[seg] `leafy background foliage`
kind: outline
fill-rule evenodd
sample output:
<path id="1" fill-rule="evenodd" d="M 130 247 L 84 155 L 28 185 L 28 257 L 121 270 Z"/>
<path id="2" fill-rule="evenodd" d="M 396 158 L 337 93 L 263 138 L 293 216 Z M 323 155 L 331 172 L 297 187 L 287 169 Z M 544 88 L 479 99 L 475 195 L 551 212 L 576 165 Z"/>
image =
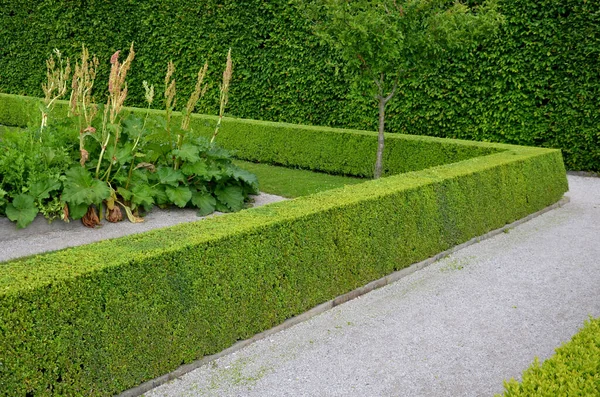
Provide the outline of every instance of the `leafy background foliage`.
<path id="1" fill-rule="evenodd" d="M 133 0 L 125 2 L 43 0 L 36 2 L 5 0 L 0 8 L 0 24 L 6 33 L 0 36 L 0 92 L 40 96 L 44 59 L 57 47 L 74 60 L 83 41 L 101 59 L 107 59 L 115 49 L 126 49 L 133 40 L 139 53 L 130 77 L 130 105 L 143 105 L 142 78 L 161 87 L 167 62 L 172 59 L 176 62 L 178 86 L 191 90 L 198 67 L 208 60 L 210 64 L 209 79 L 214 83 L 200 105 L 198 112 L 217 114 L 218 83 L 227 48 L 233 47 L 234 70 L 229 111 L 231 115 L 248 118 L 357 128 L 375 130 L 378 112 L 373 100 L 361 94 L 369 92 L 354 80 L 334 51 L 316 39 L 306 18 L 288 1 L 233 0 L 192 2 L 186 1 Z M 563 148 L 567 169 L 600 171 L 600 29 L 600 3 L 593 1 L 565 0 L 500 0 L 499 7 L 507 19 L 499 33 L 461 55 L 446 56 L 426 75 L 407 79 L 387 110 L 387 131 Z M 107 78 L 109 68 L 105 63 L 99 74 L 101 86 Z M 163 107 L 159 100 L 154 106 Z"/>

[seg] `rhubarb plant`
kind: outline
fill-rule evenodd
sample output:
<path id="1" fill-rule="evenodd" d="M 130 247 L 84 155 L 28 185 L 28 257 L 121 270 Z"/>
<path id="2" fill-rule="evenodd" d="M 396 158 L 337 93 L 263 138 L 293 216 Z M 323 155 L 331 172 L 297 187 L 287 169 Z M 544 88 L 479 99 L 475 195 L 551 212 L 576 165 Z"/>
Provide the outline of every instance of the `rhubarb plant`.
<path id="1" fill-rule="evenodd" d="M 206 215 L 216 210 L 224 212 L 238 211 L 244 207 L 249 195 L 258 193 L 258 183 L 254 175 L 232 164 L 232 155 L 214 142 L 222 120 L 232 71 L 230 51 L 223 80 L 219 122 L 211 140 L 198 137 L 191 126 L 191 116 L 198 101 L 206 92 L 207 63 L 199 69 L 195 88 L 181 112 L 182 117 L 174 117 L 176 106 L 175 63 L 169 62 L 165 79 L 166 117 L 150 117 L 149 109 L 154 99 L 154 86 L 143 82 L 148 108 L 144 118 L 129 114 L 124 107 L 128 91 L 126 77 L 136 56 L 132 44 L 123 61 L 118 50 L 111 58 L 107 102 L 99 106 L 94 100 L 95 78 L 101 62 L 83 46 L 81 56 L 75 63 L 70 85 L 70 68 L 68 58 L 65 62 L 58 51 L 47 61 L 48 79 L 43 85 L 45 96 L 41 122 L 24 131 L 5 134 L 0 141 L 0 215 L 5 215 L 20 228 L 25 227 L 40 213 L 50 221 L 59 218 L 65 221 L 80 219 L 88 227 L 98 226 L 104 218 L 110 222 L 117 222 L 126 217 L 133 222 L 143 221 L 142 215 L 156 206 L 196 207 L 199 215 Z M 51 111 L 62 96 L 69 98 L 69 119 L 56 118 Z M 72 92 L 67 96 L 68 86 Z"/>

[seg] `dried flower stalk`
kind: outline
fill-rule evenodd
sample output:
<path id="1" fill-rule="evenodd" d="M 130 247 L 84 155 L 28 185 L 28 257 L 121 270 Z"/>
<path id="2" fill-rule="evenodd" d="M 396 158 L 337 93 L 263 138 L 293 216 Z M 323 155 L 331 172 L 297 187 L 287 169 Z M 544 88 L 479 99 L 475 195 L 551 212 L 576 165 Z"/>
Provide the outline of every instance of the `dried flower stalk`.
<path id="1" fill-rule="evenodd" d="M 165 92 L 164 94 L 166 99 L 165 103 L 166 109 L 166 126 L 169 142 L 172 148 L 173 145 L 170 128 L 170 123 L 173 110 L 176 105 L 176 80 L 172 78 L 175 71 L 175 67 L 173 62 L 169 61 L 165 78 Z"/>
<path id="2" fill-rule="evenodd" d="M 69 79 L 71 70 L 69 60 L 63 61 L 61 52 L 57 49 L 53 49 L 59 64 L 55 61 L 53 54 L 46 60 L 47 74 L 47 81 L 41 85 L 45 96 L 44 101 L 47 110 L 42 111 L 42 118 L 40 130 L 40 136 L 44 127 L 46 127 L 48 115 L 52 110 L 56 101 L 62 97 L 67 91 L 67 83 Z"/>
<path id="3" fill-rule="evenodd" d="M 220 106 L 219 117 L 215 131 L 211 139 L 211 143 L 213 142 L 218 134 L 221 124 L 225 109 L 228 102 L 229 88 L 230 82 L 232 75 L 233 70 L 232 65 L 231 52 L 231 48 L 230 48 L 227 56 L 226 67 L 223 73 L 223 81 L 220 87 Z"/>
<path id="4" fill-rule="evenodd" d="M 119 63 L 119 57 L 120 51 L 116 51 L 110 58 L 111 68 L 108 85 L 109 94 L 103 119 L 102 134 L 102 142 L 101 151 L 96 168 L 96 178 L 99 178 L 100 167 L 104 154 L 112 136 L 107 127 L 109 123 L 113 126 L 114 133 L 113 142 L 115 150 L 119 140 L 120 128 L 119 116 L 123 108 L 124 102 L 127 96 L 128 88 L 125 80 L 127 73 L 130 68 L 135 55 L 134 46 L 132 43 L 127 57 L 123 63 Z M 105 174 L 108 181 L 112 167 L 114 161 L 111 161 L 108 169 Z"/>
<path id="5" fill-rule="evenodd" d="M 98 111 L 97 105 L 93 103 L 92 92 L 96 76 L 97 69 L 99 65 L 98 59 L 95 55 L 90 59 L 88 49 L 82 44 L 81 61 L 76 63 L 72 81 L 72 89 L 70 101 L 70 114 L 79 118 L 80 147 L 80 163 L 83 167 L 90 156 L 85 149 L 85 137 L 96 132 L 95 128 L 91 125 Z"/>
<path id="6" fill-rule="evenodd" d="M 124 102 L 127 96 L 127 92 L 128 88 L 125 80 L 128 71 L 135 56 L 134 46 L 132 42 L 127 59 L 121 64 L 119 61 L 119 57 L 120 51 L 115 52 L 112 56 L 110 61 L 111 65 L 111 69 L 109 77 L 109 95 L 108 104 L 110 109 L 109 120 L 111 124 L 115 124 L 119 115 L 122 110 Z"/>
<path id="7" fill-rule="evenodd" d="M 207 72 L 208 66 L 207 61 L 199 71 L 197 76 L 197 80 L 194 91 L 192 92 L 185 108 L 182 120 L 181 127 L 181 131 L 187 131 L 189 128 L 189 126 L 191 115 L 200 97 L 204 96 L 207 90 L 207 85 L 203 85 L 203 81 Z M 180 133 L 177 137 L 176 148 L 181 149 L 184 140 L 184 136 Z M 179 159 L 174 158 L 174 168 L 176 171 L 179 167 Z"/>
<path id="8" fill-rule="evenodd" d="M 189 127 L 190 118 L 193 111 L 199 99 L 204 96 L 206 92 L 208 87 L 207 85 L 203 85 L 203 81 L 206 75 L 208 68 L 208 62 L 206 62 L 203 67 L 203 68 L 198 71 L 196 86 L 187 103 L 186 108 L 185 114 L 182 120 L 181 129 L 187 131 Z"/>

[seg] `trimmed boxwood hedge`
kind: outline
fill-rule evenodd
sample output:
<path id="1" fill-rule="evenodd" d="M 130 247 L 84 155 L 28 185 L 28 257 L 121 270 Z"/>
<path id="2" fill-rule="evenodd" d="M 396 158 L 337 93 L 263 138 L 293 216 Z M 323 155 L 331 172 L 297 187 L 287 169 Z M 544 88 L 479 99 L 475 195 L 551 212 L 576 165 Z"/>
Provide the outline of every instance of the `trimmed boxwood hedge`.
<path id="1" fill-rule="evenodd" d="M 299 125 L 231 118 L 225 118 L 218 136 L 218 141 L 220 145 L 235 152 L 235 156 L 240 159 L 302 168 L 337 174 L 372 177 L 377 143 L 372 138 L 372 133 L 363 131 Z M 384 175 L 389 175 L 418 170 L 497 152 L 500 147 L 489 144 L 394 134 L 388 134 L 384 156 Z M 38 98 L 0 94 L 0 124 L 15 126 L 27 126 L 27 121 L 39 119 Z M 196 134 L 210 137 L 214 131 L 218 117 L 194 114 L 190 123 L 191 128 Z M 58 116 L 67 114 L 67 102 L 61 100 L 56 106 L 53 114 Z M 138 113 L 141 118 L 145 115 L 146 109 L 126 108 L 131 112 Z M 180 113 L 174 114 L 174 124 L 179 123 Z M 161 115 L 164 111 L 152 110 L 150 114 Z"/>
<path id="2" fill-rule="evenodd" d="M 348 291 L 543 208 L 559 200 L 568 188 L 560 151 L 555 150 L 399 136 L 387 140 L 394 155 L 414 159 L 400 148 L 415 148 L 426 158 L 430 149 L 435 160 L 417 160 L 417 169 L 432 161 L 431 166 L 456 159 L 456 163 L 439 165 L 215 218 L 2 263 L 0 277 L 0 389 L 9 396 L 34 395 L 111 395 L 142 383 L 206 355 L 212 354 Z M 328 145 L 349 143 L 375 149 L 376 133 L 311 128 L 229 119 L 220 139 L 242 151 L 243 142 L 250 142 L 245 157 L 304 166 L 312 161 L 321 162 L 313 168 L 360 173 L 369 167 L 360 150 L 347 157 Z M 411 166 L 393 158 L 391 174 Z M 312 139 L 323 139 L 327 145 L 309 145 Z M 211 118 L 196 117 L 195 124 Z"/>
<path id="3" fill-rule="evenodd" d="M 541 367 L 537 358 L 529 369 L 524 372 L 522 381 L 518 382 L 513 379 L 505 384 L 504 397 L 535 396 L 543 397 L 578 396 L 600 396 L 600 318 L 587 320 L 585 326 L 567 343 L 556 349 L 556 354 L 544 361 Z"/>

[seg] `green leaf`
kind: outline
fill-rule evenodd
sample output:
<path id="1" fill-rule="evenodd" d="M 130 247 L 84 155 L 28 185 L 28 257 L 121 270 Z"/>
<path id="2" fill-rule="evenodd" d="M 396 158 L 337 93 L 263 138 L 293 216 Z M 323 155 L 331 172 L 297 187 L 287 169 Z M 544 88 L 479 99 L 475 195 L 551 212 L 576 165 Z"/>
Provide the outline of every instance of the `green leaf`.
<path id="1" fill-rule="evenodd" d="M 122 121 L 123 133 L 127 135 L 131 139 L 135 139 L 143 133 L 144 123 L 143 119 L 137 116 L 133 113 L 131 113 Z"/>
<path id="2" fill-rule="evenodd" d="M 147 210 L 151 209 L 155 202 L 154 200 L 155 190 L 147 184 L 141 184 L 133 187 L 132 192 L 133 196 L 131 200 L 132 204 L 134 204 L 134 209 L 139 206 L 141 206 Z"/>
<path id="3" fill-rule="evenodd" d="M 77 165 L 66 172 L 66 179 L 64 183 L 64 189 L 62 195 L 62 199 L 65 201 L 76 205 L 81 204 L 85 204 L 100 203 L 101 201 L 110 197 L 111 193 L 109 186 L 103 181 L 93 178 L 90 172 L 86 169 Z"/>
<path id="4" fill-rule="evenodd" d="M 163 185 L 159 185 L 154 188 L 154 198 L 156 205 L 157 205 L 162 208 L 163 207 L 169 204 L 169 199 L 165 191 L 165 187 Z"/>
<path id="5" fill-rule="evenodd" d="M 207 165 L 207 170 L 204 174 L 200 175 L 199 176 L 206 181 L 210 181 L 213 180 L 217 182 L 218 182 L 224 178 L 222 177 L 226 177 L 227 175 L 226 171 L 216 163 L 212 162 Z"/>
<path id="6" fill-rule="evenodd" d="M 232 164 L 229 169 L 230 175 L 236 180 L 249 185 L 251 189 L 252 193 L 258 193 L 259 189 L 258 181 L 256 175 L 248 171 L 238 167 Z"/>
<path id="7" fill-rule="evenodd" d="M 232 210 L 227 206 L 221 202 L 222 201 L 217 200 L 215 208 L 217 212 L 218 211 L 220 212 L 227 213 L 232 212 Z"/>
<path id="8" fill-rule="evenodd" d="M 244 202 L 243 191 L 240 186 L 226 186 L 226 187 L 219 185 L 215 190 L 215 194 L 218 200 L 225 205 L 232 211 L 238 211 L 242 209 Z"/>
<path id="9" fill-rule="evenodd" d="M 181 208 L 185 207 L 192 197 L 192 193 L 189 187 L 185 186 L 173 187 L 168 186 L 165 190 L 167 196 L 171 202 Z"/>
<path id="10" fill-rule="evenodd" d="M 183 144 L 181 148 L 173 150 L 173 154 L 178 158 L 184 161 L 189 162 L 194 162 L 199 160 L 199 148 L 193 144 L 187 143 Z"/>
<path id="11" fill-rule="evenodd" d="M 86 203 L 76 204 L 69 203 L 68 205 L 69 211 L 69 215 L 72 219 L 76 220 L 81 218 L 87 213 L 89 206 L 90 205 Z"/>
<path id="12" fill-rule="evenodd" d="M 0 207 L 1 207 L 7 203 L 7 199 L 5 197 L 7 194 L 7 192 L 2 189 L 0 189 Z"/>
<path id="13" fill-rule="evenodd" d="M 60 189 L 62 185 L 60 181 L 56 180 L 48 179 L 41 181 L 37 182 L 32 185 L 29 192 L 34 198 L 36 200 L 46 199 L 50 197 L 50 192 Z"/>
<path id="14" fill-rule="evenodd" d="M 202 176 L 206 176 L 208 170 L 207 165 L 204 160 L 200 159 L 197 161 L 191 162 L 187 162 L 181 167 L 181 171 L 186 175 L 190 176 L 193 175 Z"/>
<path id="15" fill-rule="evenodd" d="M 230 152 L 223 148 L 214 144 L 213 144 L 206 153 L 207 157 L 216 160 L 227 160 L 231 159 L 231 155 Z"/>
<path id="16" fill-rule="evenodd" d="M 118 187 L 117 191 L 123 198 L 125 200 L 129 201 L 133 195 L 131 191 L 126 189 L 122 187 Z"/>
<path id="17" fill-rule="evenodd" d="M 134 157 L 132 152 L 133 150 L 133 145 L 130 143 L 128 143 L 116 149 L 115 155 L 116 159 L 119 164 L 124 165 L 132 161 Z"/>
<path id="18" fill-rule="evenodd" d="M 179 186 L 179 182 L 184 182 L 184 176 L 178 169 L 177 171 L 169 167 L 164 166 L 159 168 L 156 174 L 161 184 L 168 185 L 175 187 Z"/>
<path id="19" fill-rule="evenodd" d="M 14 198 L 12 202 L 7 205 L 6 212 L 7 217 L 12 221 L 17 222 L 17 228 L 23 228 L 30 224 L 34 220 L 38 213 L 38 210 L 34 202 L 34 197 L 26 194 L 19 194 Z"/>
<path id="20" fill-rule="evenodd" d="M 210 147 L 210 143 L 208 139 L 204 137 L 198 137 L 193 140 L 195 146 L 198 147 L 199 151 L 201 152 L 205 152 Z"/>
<path id="21" fill-rule="evenodd" d="M 198 216 L 204 216 L 209 214 L 215 211 L 216 205 L 216 199 L 210 193 L 206 192 L 194 192 L 191 201 L 194 206 L 198 208 Z"/>

